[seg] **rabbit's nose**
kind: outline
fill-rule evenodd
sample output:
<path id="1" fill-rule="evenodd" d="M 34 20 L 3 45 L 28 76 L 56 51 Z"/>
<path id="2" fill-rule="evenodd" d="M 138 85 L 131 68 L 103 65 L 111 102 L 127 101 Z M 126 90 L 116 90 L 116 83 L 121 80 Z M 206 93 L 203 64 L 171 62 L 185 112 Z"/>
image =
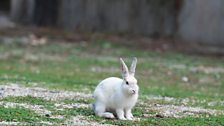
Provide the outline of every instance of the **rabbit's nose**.
<path id="1" fill-rule="evenodd" d="M 135 94 L 137 92 L 134 90 L 132 90 L 132 93 Z"/>

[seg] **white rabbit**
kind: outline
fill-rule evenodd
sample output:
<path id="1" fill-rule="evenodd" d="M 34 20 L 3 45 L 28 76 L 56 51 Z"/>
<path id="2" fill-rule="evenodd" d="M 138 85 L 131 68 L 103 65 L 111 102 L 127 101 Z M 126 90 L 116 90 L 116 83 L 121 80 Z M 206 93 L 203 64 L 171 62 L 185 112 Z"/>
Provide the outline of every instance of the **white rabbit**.
<path id="1" fill-rule="evenodd" d="M 121 64 L 121 68 L 123 79 L 122 79 L 115 77 L 110 77 L 103 80 L 99 83 L 95 90 L 93 94 L 94 99 L 95 97 L 95 102 L 93 105 L 93 107 L 95 114 L 101 117 L 108 118 L 115 118 L 114 114 L 116 114 L 117 118 L 123 120 L 132 120 L 133 116 L 131 112 L 132 109 L 135 105 L 137 101 L 138 97 L 138 93 L 139 87 L 138 87 L 136 78 L 134 77 L 135 73 L 135 70 L 137 62 L 137 58 L 134 57 L 130 69 L 130 73 L 126 65 L 122 59 L 121 57 L 120 60 Z"/>

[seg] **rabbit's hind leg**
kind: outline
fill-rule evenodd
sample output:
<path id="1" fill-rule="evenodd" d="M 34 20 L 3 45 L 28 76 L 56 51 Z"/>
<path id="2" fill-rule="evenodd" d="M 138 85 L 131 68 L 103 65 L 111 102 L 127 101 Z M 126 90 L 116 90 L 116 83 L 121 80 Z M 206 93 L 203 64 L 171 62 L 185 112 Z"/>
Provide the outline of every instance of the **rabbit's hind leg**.
<path id="1" fill-rule="evenodd" d="M 106 110 L 106 109 L 105 105 L 102 103 L 95 103 L 95 114 L 99 116 L 99 117 L 110 118 L 110 119 L 115 118 L 113 114 L 109 112 L 104 111 Z"/>

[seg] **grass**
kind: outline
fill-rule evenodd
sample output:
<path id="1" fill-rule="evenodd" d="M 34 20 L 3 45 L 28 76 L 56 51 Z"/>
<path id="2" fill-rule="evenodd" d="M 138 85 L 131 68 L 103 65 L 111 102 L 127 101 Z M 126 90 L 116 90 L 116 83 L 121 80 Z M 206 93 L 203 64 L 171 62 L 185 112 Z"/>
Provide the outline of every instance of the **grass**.
<path id="1" fill-rule="evenodd" d="M 177 99 L 191 99 L 186 105 L 191 106 L 222 110 L 224 109 L 223 103 L 224 99 L 224 72 L 215 69 L 224 69 L 224 58 L 207 57 L 183 54 L 175 52 L 168 52 L 164 53 L 147 50 L 136 49 L 133 47 L 127 48 L 120 45 L 114 45 L 110 42 L 102 40 L 96 42 L 76 43 L 51 43 L 41 46 L 32 46 L 20 44 L 5 44 L 0 42 L 0 84 L 17 83 L 27 86 L 36 86 L 60 90 L 81 91 L 91 93 L 99 82 L 106 77 L 113 76 L 121 77 L 119 67 L 118 57 L 124 57 L 127 64 L 131 64 L 131 57 L 135 56 L 138 57 L 138 61 L 136 77 L 139 81 L 140 91 L 140 101 L 150 104 L 172 104 L 179 105 L 183 104 Z M 140 122 L 134 122 L 114 120 L 105 120 L 94 116 L 92 111 L 89 109 L 76 108 L 60 110 L 54 109 L 54 102 L 34 97 L 29 96 L 25 97 L 7 97 L 0 100 L 6 102 L 11 102 L 24 103 L 36 105 L 42 105 L 47 109 L 52 110 L 53 114 L 58 114 L 69 118 L 76 115 L 81 115 L 87 118 L 87 120 L 120 125 L 224 125 L 223 119 L 223 115 L 217 116 L 212 115 L 196 117 L 186 117 L 178 119 L 172 118 L 143 117 L 144 114 L 153 114 L 153 112 L 147 113 L 140 108 L 145 106 L 136 107 L 133 114 L 137 117 L 141 118 Z M 24 108 L 8 108 L 0 107 L 0 120 L 10 121 L 14 119 L 18 121 L 30 123 L 48 119 L 28 110 Z M 169 102 L 163 100 L 147 101 L 147 97 L 152 95 L 157 96 L 173 97 L 178 100 Z M 92 99 L 67 99 L 59 101 L 67 104 L 76 102 L 79 103 L 88 104 L 92 102 Z M 182 77 L 186 77 L 190 80 L 186 82 L 182 80 Z M 218 102 L 211 106 L 207 104 L 210 102 Z M 9 116 L 5 113 L 11 113 Z M 19 116 L 15 115 L 19 112 Z M 31 118 L 26 118 L 30 116 Z"/>
<path id="2" fill-rule="evenodd" d="M 153 126 L 157 125 L 168 126 L 190 126 L 188 125 L 195 126 L 200 126 L 202 125 L 209 126 L 213 125 L 218 126 L 222 126 L 224 122 L 223 119 L 222 121 L 223 116 L 218 117 L 212 116 L 208 117 L 202 116 L 200 117 L 187 117 L 179 119 L 171 118 L 157 118 L 153 117 L 150 119 L 146 119 L 142 120 L 139 122 L 126 121 L 110 120 L 106 123 L 109 123 L 121 126 L 126 126 L 130 125 L 137 126 Z"/>
<path id="3" fill-rule="evenodd" d="M 0 106 L 0 121 L 15 122 L 21 122 L 31 124 L 36 124 L 40 122 L 41 121 L 48 121 L 53 122 L 57 122 L 60 121 L 56 119 L 52 119 L 45 116 L 41 116 L 37 114 L 33 111 L 22 107 L 8 108 L 6 108 L 2 106 Z"/>

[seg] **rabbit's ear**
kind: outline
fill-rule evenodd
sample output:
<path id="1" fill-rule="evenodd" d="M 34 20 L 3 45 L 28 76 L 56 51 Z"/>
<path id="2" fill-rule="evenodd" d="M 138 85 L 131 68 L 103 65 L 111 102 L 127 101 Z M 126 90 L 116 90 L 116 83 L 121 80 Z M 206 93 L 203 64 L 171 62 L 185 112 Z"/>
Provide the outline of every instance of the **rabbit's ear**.
<path id="1" fill-rule="evenodd" d="M 135 57 L 134 56 L 130 69 L 130 75 L 134 75 L 133 76 L 135 75 L 135 71 L 137 62 L 137 58 Z"/>
<path id="2" fill-rule="evenodd" d="M 127 78 L 129 73 L 128 71 L 128 68 L 124 62 L 122 58 L 120 58 L 121 65 L 122 75 L 125 80 L 126 76 Z"/>

